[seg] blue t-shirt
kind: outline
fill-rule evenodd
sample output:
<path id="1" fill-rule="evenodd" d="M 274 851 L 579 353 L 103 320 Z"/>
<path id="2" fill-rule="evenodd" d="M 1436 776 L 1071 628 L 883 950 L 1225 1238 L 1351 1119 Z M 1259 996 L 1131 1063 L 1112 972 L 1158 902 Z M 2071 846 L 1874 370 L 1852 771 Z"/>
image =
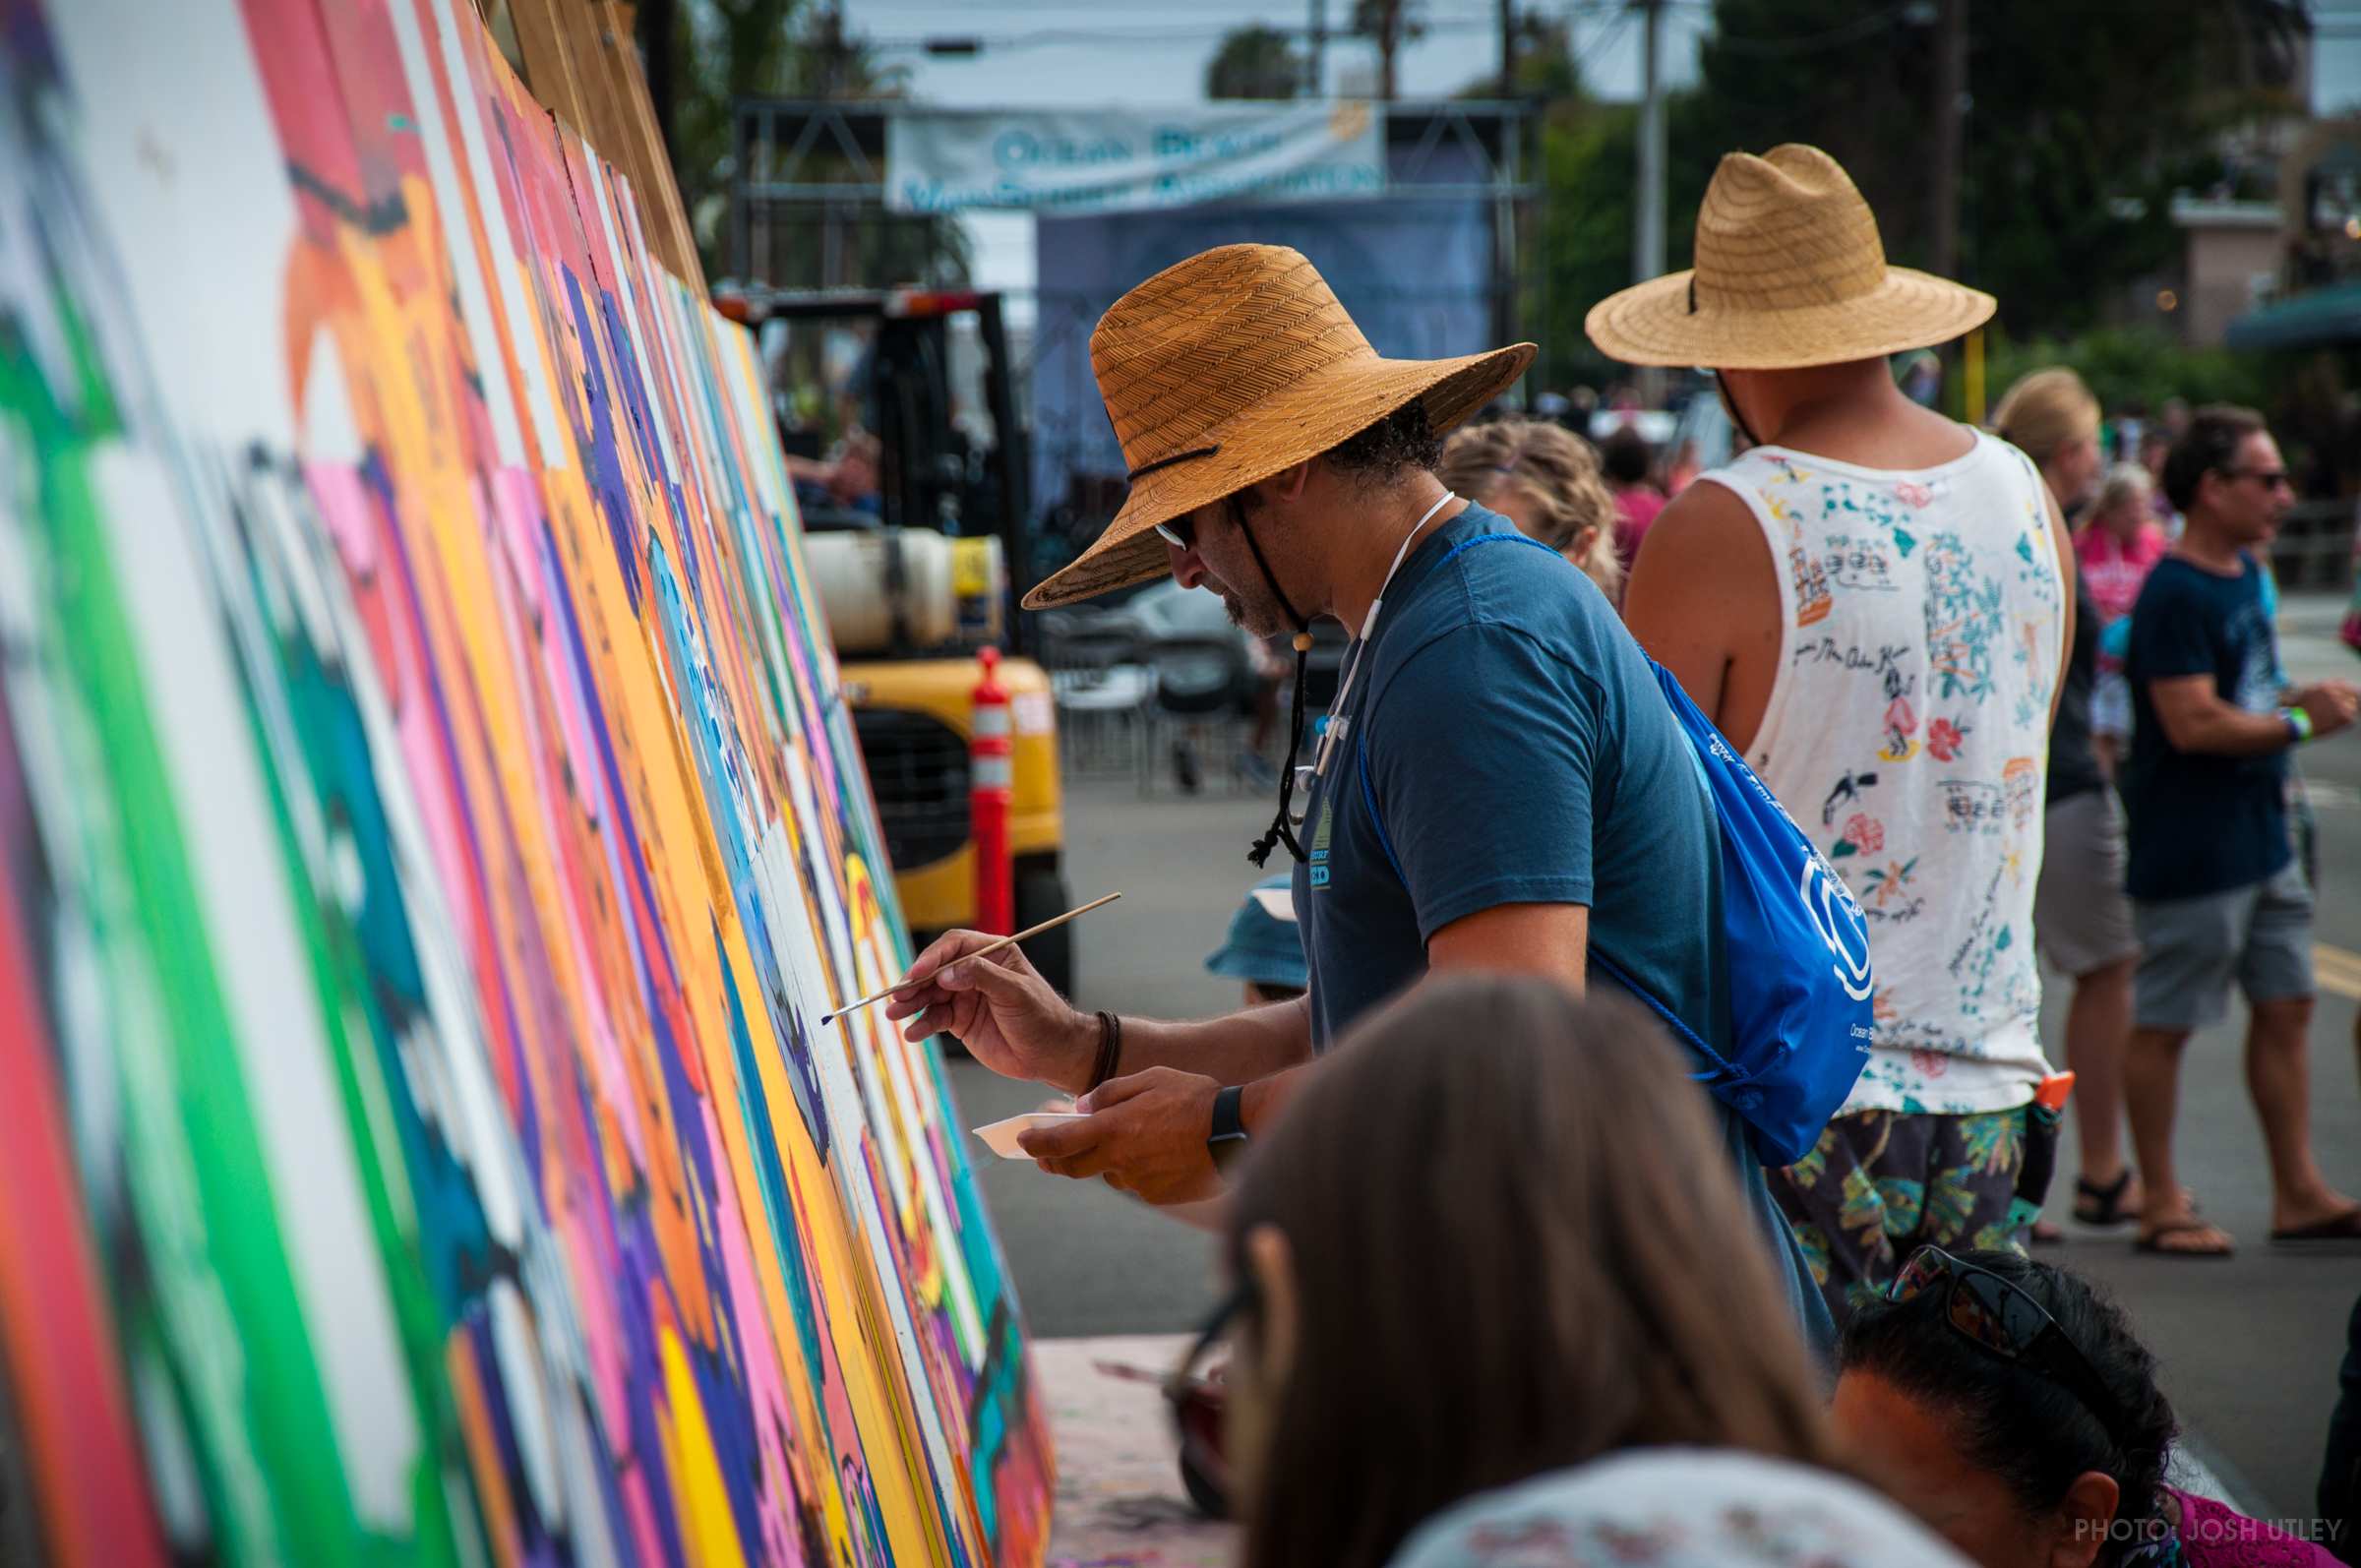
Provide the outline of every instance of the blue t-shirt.
<path id="1" fill-rule="evenodd" d="M 1695 755 L 1639 648 L 1588 576 L 1488 511 L 1472 506 L 1420 544 L 1383 592 L 1381 613 L 1343 708 L 1325 771 L 1310 790 L 1294 894 L 1307 961 L 1315 1049 L 1425 974 L 1427 937 L 1460 918 L 1505 903 L 1566 903 L 1590 909 L 1590 942 L 1717 1048 L 1728 1041 L 1718 826 Z M 1797 1317 L 1824 1352 L 1833 1330 L 1791 1233 L 1773 1203 L 1740 1117 L 1712 1101 L 1742 1186 L 1786 1266 Z"/>
<path id="2" fill-rule="evenodd" d="M 2149 683 L 2198 674 L 2210 677 L 2221 699 L 2254 713 L 2274 712 L 2283 687 L 2265 574 L 2252 556 L 2243 556 L 2241 575 L 2226 578 L 2174 556 L 2157 562 L 2134 606 L 2125 669 L 2134 694 L 2134 734 L 2123 784 L 2128 829 L 2127 892 L 2143 900 L 2173 900 L 2220 892 L 2264 882 L 2287 866 L 2293 854 L 2285 808 L 2286 757 L 2282 752 L 2243 757 L 2184 753 L 2172 747 L 2156 715 Z"/>

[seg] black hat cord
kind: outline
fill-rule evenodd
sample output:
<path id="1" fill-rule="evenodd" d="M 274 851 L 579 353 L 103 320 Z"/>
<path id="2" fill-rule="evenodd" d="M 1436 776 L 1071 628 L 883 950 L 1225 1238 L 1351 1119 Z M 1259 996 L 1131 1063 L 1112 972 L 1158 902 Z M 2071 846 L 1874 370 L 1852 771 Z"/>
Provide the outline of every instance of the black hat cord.
<path id="1" fill-rule="evenodd" d="M 1298 864 L 1307 859 L 1289 822 L 1303 726 L 1308 654 L 1313 644 L 1308 619 L 1298 612 L 1271 571 L 1241 508 L 1235 513 L 1236 521 L 1270 590 L 1296 629 L 1293 640 L 1296 656 L 1289 751 L 1283 771 L 1279 807 L 1270 827 L 1255 841 L 1247 857 L 1258 870 L 1264 867 L 1274 847 L 1283 842 Z"/>

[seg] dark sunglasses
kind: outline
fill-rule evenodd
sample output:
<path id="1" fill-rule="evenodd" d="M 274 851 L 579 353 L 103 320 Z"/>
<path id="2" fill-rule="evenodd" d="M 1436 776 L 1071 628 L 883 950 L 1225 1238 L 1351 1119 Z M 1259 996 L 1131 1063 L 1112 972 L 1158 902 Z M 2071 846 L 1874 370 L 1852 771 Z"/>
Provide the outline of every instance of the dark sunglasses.
<path id="1" fill-rule="evenodd" d="M 1994 1273 L 1963 1261 L 1934 1245 L 1925 1245 L 1910 1256 L 1889 1290 L 1888 1298 L 1899 1304 L 1937 1290 L 1945 1291 L 1944 1317 L 1951 1329 L 1995 1358 L 2028 1367 L 2070 1391 L 2097 1418 L 2120 1448 L 2129 1446 L 2122 1410 L 2080 1349 L 2047 1309 L 2020 1287 Z"/>
<path id="2" fill-rule="evenodd" d="M 1165 540 L 1176 548 L 1184 551 L 1193 550 L 1194 526 L 1193 518 L 1187 513 L 1169 521 L 1156 524 L 1155 529 Z"/>
<path id="3" fill-rule="evenodd" d="M 2291 477 L 2287 469 L 2256 469 L 2226 468 L 2219 471 L 2233 479 L 2252 479 L 2261 482 L 2267 490 L 2292 489 Z"/>

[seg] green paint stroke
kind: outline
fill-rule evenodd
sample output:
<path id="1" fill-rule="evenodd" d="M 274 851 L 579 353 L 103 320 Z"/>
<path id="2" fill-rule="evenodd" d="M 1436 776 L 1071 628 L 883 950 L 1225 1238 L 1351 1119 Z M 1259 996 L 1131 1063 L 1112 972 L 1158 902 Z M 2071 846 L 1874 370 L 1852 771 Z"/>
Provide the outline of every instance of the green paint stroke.
<path id="1" fill-rule="evenodd" d="M 83 317 L 61 285 L 53 302 L 72 355 L 76 385 L 68 399 L 46 381 L 14 321 L 0 319 L 0 416 L 31 460 L 31 515 L 16 517 L 34 575 L 33 679 L 45 674 L 54 710 L 73 733 L 59 738 L 74 756 L 76 861 L 57 867 L 87 912 L 125 1116 L 122 1149 L 82 1151 L 89 1169 L 121 1168 L 140 1238 L 141 1277 L 126 1277 L 119 1248 L 108 1248 L 114 1295 L 130 1313 L 152 1313 L 154 1334 L 167 1345 L 219 1552 L 240 1562 L 348 1563 L 375 1555 L 350 1506 L 326 1401 L 275 1215 L 270 1180 L 184 841 L 183 814 L 152 726 L 130 624 L 109 553 L 94 470 L 101 457 L 124 452 L 129 438 Z"/>

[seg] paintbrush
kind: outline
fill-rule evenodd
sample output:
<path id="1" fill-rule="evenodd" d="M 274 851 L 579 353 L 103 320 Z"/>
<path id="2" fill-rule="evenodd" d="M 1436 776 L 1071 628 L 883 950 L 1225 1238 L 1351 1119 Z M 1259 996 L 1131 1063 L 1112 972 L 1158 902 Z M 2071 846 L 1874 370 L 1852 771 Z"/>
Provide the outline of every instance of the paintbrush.
<path id="1" fill-rule="evenodd" d="M 981 958 L 1065 924 L 1123 896 L 1119 890 L 1038 924 L 1026 930 L 1000 938 L 962 956 L 952 962 L 962 963 Z M 893 996 L 913 983 L 906 977 L 902 982 L 821 1016 L 820 1023 L 824 1026 L 851 1012 Z"/>

